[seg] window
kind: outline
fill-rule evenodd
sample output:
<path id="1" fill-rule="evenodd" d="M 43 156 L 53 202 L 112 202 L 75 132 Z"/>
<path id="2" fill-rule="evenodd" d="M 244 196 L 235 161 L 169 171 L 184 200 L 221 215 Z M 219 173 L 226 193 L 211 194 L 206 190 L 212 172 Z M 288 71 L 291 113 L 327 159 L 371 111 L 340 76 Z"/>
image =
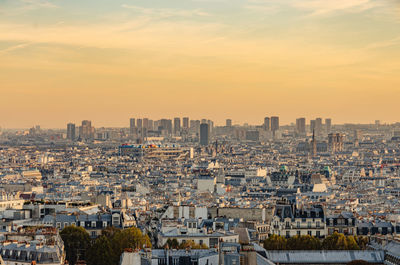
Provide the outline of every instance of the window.
<path id="1" fill-rule="evenodd" d="M 199 240 L 199 244 L 202 245 L 203 244 L 203 240 Z"/>
<path id="2" fill-rule="evenodd" d="M 95 228 L 96 227 L 96 223 L 97 222 L 93 221 L 91 223 L 92 228 Z"/>
<path id="3" fill-rule="evenodd" d="M 61 226 L 61 222 L 57 222 L 56 224 L 56 228 L 59 228 L 60 230 Z"/>
<path id="4" fill-rule="evenodd" d="M 106 228 L 107 226 L 107 222 L 105 221 L 103 221 L 103 228 Z"/>
<path id="5" fill-rule="evenodd" d="M 91 234 L 92 237 L 96 237 L 97 235 L 96 231 L 92 231 Z"/>
<path id="6" fill-rule="evenodd" d="M 72 226 L 76 226 L 76 222 L 72 222 L 71 224 Z"/>
<path id="7" fill-rule="evenodd" d="M 290 236 L 290 231 L 286 231 L 286 237 L 289 238 Z"/>
<path id="8" fill-rule="evenodd" d="M 308 221 L 307 223 L 307 227 L 310 228 L 311 228 L 311 221 Z"/>
<path id="9" fill-rule="evenodd" d="M 300 228 L 300 223 L 301 222 L 297 221 L 297 228 Z"/>
<path id="10" fill-rule="evenodd" d="M 81 227 L 85 227 L 85 222 L 83 221 L 81 221 L 80 224 Z"/>
<path id="11" fill-rule="evenodd" d="M 311 236 L 312 236 L 312 231 L 308 231 L 308 235 Z"/>
<path id="12" fill-rule="evenodd" d="M 301 231 L 297 231 L 297 235 L 300 236 L 301 235 Z"/>
<path id="13" fill-rule="evenodd" d="M 319 228 L 320 228 L 320 221 L 317 221 L 316 223 L 316 227 Z"/>
<path id="14" fill-rule="evenodd" d="M 68 222 L 64 222 L 64 228 L 68 226 L 70 224 Z"/>
<path id="15" fill-rule="evenodd" d="M 316 231 L 316 237 L 320 237 L 320 231 Z"/>
<path id="16" fill-rule="evenodd" d="M 286 221 L 285 227 L 288 228 L 290 228 L 290 222 L 288 221 Z"/>

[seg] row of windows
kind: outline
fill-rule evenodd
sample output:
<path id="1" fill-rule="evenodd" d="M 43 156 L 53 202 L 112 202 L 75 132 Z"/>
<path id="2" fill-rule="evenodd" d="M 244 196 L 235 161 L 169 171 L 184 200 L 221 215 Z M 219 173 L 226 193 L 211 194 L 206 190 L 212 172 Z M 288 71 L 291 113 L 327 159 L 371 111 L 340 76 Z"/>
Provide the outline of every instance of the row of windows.
<path id="1" fill-rule="evenodd" d="M 319 237 L 321 237 L 321 235 L 320 231 L 316 231 L 316 232 L 314 236 Z M 312 231 L 307 231 L 307 235 L 312 236 L 313 236 L 313 234 Z M 286 237 L 290 237 L 290 231 L 286 231 Z M 296 231 L 296 235 L 300 236 L 301 235 L 301 231 Z"/>
<path id="2" fill-rule="evenodd" d="M 290 227 L 291 229 L 291 222 L 287 221 L 285 223 L 285 228 L 289 229 Z M 320 221 L 316 221 L 315 224 L 315 228 L 321 228 L 321 223 Z M 314 224 L 310 221 L 308 221 L 307 224 L 307 228 L 312 228 L 312 224 Z M 301 223 L 302 222 L 298 221 L 296 223 L 296 228 L 301 228 L 302 226 L 301 227 Z M 276 221 L 274 226 L 277 228 L 279 225 L 277 221 Z"/>
<path id="3" fill-rule="evenodd" d="M 63 227 L 66 227 L 70 225 L 76 226 L 78 224 L 75 222 L 68 223 L 70 222 L 68 222 L 64 222 L 64 226 Z M 92 221 L 90 227 L 95 228 L 97 227 L 97 223 L 96 221 Z M 55 227 L 61 229 L 62 227 L 62 223 L 61 222 L 57 222 Z M 82 222 L 78 222 L 79 226 L 83 227 L 87 226 L 85 224 L 85 221 L 80 221 Z M 106 228 L 108 225 L 106 221 L 103 221 L 102 226 L 104 228 Z"/>

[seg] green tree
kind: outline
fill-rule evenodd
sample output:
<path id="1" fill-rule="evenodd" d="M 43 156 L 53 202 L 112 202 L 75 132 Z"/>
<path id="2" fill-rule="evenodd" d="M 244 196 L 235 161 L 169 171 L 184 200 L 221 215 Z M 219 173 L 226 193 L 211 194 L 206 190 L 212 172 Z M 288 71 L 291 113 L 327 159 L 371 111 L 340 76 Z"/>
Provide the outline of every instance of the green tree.
<path id="1" fill-rule="evenodd" d="M 86 251 L 90 246 L 90 237 L 86 230 L 82 227 L 70 226 L 66 226 L 60 233 L 61 238 L 64 242 L 64 245 L 66 253 L 66 258 L 69 262 L 69 264 L 73 265 L 79 260 L 85 260 Z"/>
<path id="2" fill-rule="evenodd" d="M 287 247 L 287 242 L 286 238 L 273 234 L 264 241 L 264 248 L 267 250 L 285 250 Z"/>
<path id="3" fill-rule="evenodd" d="M 106 236 L 102 235 L 102 236 L 98 237 L 93 245 L 88 249 L 87 253 L 87 257 L 86 262 L 87 260 L 88 265 L 110 265 L 115 264 L 116 257 L 115 256 L 109 240 Z"/>

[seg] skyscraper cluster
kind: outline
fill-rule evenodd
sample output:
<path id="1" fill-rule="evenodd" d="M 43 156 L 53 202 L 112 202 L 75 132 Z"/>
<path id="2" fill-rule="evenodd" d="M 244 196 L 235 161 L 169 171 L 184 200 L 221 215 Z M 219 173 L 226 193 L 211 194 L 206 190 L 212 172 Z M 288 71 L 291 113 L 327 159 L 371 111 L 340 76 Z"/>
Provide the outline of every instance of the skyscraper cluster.
<path id="1" fill-rule="evenodd" d="M 311 120 L 310 123 L 310 132 L 315 132 L 315 135 L 320 136 L 324 133 L 328 133 L 328 135 L 331 131 L 332 124 L 332 120 L 329 118 L 325 119 L 325 124 L 323 124 L 322 119 L 323 118 L 316 118 L 315 120 Z"/>
<path id="2" fill-rule="evenodd" d="M 273 117 L 266 117 L 264 118 L 264 122 L 263 126 L 264 130 L 269 131 L 275 132 L 279 130 L 280 126 L 279 121 L 279 117 L 275 116 L 271 116 Z"/>

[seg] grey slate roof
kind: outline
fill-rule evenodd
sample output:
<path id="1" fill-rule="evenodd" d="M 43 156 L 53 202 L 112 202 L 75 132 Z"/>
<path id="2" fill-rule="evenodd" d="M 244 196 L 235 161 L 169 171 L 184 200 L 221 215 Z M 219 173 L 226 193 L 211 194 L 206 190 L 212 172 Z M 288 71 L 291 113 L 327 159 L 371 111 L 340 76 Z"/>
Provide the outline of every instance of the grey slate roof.
<path id="1" fill-rule="evenodd" d="M 316 264 L 343 263 L 345 264 L 354 260 L 362 260 L 373 263 L 383 263 L 384 259 L 384 251 L 378 251 L 372 250 L 374 251 L 267 251 L 267 259 L 280 264 L 290 263 L 307 264 Z"/>

